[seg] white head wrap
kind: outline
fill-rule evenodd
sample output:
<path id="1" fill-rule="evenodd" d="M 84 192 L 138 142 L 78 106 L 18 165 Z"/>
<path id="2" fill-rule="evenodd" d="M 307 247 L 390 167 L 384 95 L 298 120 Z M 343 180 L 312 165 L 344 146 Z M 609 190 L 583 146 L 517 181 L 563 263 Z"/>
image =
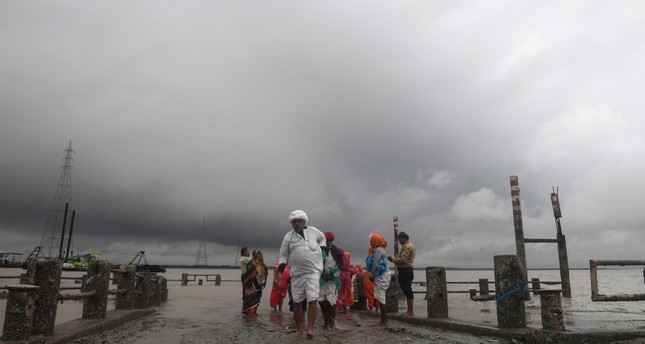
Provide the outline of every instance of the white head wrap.
<path id="1" fill-rule="evenodd" d="M 290 213 L 289 219 L 289 223 L 290 223 L 297 219 L 303 219 L 306 223 L 308 220 L 307 214 L 304 211 L 300 210 L 294 210 L 294 211 Z"/>

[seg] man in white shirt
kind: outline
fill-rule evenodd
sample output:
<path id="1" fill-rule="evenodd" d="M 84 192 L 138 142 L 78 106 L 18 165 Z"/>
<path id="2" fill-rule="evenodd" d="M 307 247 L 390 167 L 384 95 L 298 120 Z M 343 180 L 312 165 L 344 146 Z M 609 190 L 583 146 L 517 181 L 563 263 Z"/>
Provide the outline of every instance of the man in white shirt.
<path id="1" fill-rule="evenodd" d="M 302 302 L 307 301 L 307 337 L 314 337 L 313 327 L 317 312 L 317 306 L 316 302 L 320 291 L 320 276 L 323 270 L 322 252 L 321 247 L 326 245 L 326 240 L 324 234 L 314 226 L 306 226 L 308 218 L 305 212 L 301 210 L 295 210 L 290 214 L 289 219 L 293 229 L 286 234 L 281 245 L 279 257 L 279 272 L 284 269 L 285 264 L 289 264 L 291 271 L 291 289 L 293 301 L 294 318 L 296 325 L 296 335 L 303 335 L 304 314 L 302 307 Z"/>

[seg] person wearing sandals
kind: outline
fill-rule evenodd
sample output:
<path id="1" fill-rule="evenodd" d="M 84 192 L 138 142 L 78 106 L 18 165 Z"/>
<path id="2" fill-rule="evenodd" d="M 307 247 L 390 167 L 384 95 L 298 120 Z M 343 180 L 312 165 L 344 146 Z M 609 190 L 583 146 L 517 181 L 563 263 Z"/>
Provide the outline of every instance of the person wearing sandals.
<path id="1" fill-rule="evenodd" d="M 414 302 L 414 295 L 412 289 L 412 283 L 414 276 L 413 264 L 415 259 L 416 249 L 405 232 L 400 232 L 397 237 L 398 241 L 402 247 L 401 251 L 397 257 L 388 256 L 388 260 L 397 266 L 398 274 L 397 278 L 402 291 L 406 298 L 407 304 L 407 311 L 401 315 L 408 316 L 414 316 L 413 306 Z"/>

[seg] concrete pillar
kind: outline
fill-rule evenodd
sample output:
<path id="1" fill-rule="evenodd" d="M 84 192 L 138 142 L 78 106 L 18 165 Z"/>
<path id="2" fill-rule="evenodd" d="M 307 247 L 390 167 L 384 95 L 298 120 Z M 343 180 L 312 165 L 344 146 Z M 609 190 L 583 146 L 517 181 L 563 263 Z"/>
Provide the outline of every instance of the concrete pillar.
<path id="1" fill-rule="evenodd" d="M 162 289 L 161 282 L 159 276 L 152 276 L 151 279 L 151 293 L 150 306 L 156 307 L 161 305 L 162 299 Z"/>
<path id="2" fill-rule="evenodd" d="M 134 298 L 135 282 L 136 266 L 126 265 L 121 268 L 125 272 L 118 274 L 120 275 L 119 282 L 116 289 L 120 292 L 116 295 L 115 309 L 120 310 L 130 310 L 134 308 Z"/>
<path id="3" fill-rule="evenodd" d="M 524 302 L 528 294 L 524 290 L 525 279 L 523 273 L 523 267 L 517 255 L 500 255 L 494 257 L 495 282 L 497 293 L 497 315 L 499 328 L 526 328 L 526 315 Z"/>
<path id="4" fill-rule="evenodd" d="M 532 278 L 531 280 L 533 292 L 533 295 L 539 295 L 539 292 L 541 288 L 541 286 L 539 278 Z"/>
<path id="5" fill-rule="evenodd" d="M 471 299 L 472 299 L 477 296 L 477 289 L 469 289 L 469 295 Z"/>
<path id="6" fill-rule="evenodd" d="M 168 299 L 168 294 L 167 279 L 163 276 L 159 276 L 160 281 L 161 285 L 162 295 L 161 300 L 162 302 L 166 302 Z"/>
<path id="7" fill-rule="evenodd" d="M 572 296 L 570 280 L 566 241 L 565 235 L 562 234 L 560 229 L 557 236 L 558 244 L 558 249 L 560 272 L 561 280 L 562 294 L 564 297 L 571 298 Z M 558 220 L 558 226 L 560 223 L 558 218 Z"/>
<path id="8" fill-rule="evenodd" d="M 355 301 L 353 306 L 352 304 L 352 309 L 357 310 L 366 310 L 367 301 L 365 297 L 364 290 L 364 274 L 357 274 L 355 277 L 355 282 L 354 289 Z"/>
<path id="9" fill-rule="evenodd" d="M 110 282 L 110 278 L 111 266 L 108 261 L 102 260 L 91 261 L 88 267 L 87 274 L 87 282 L 81 290 L 85 292 L 95 291 L 95 294 L 84 299 L 84 302 L 82 316 L 83 319 L 102 319 L 106 318 L 108 294 Z"/>
<path id="10" fill-rule="evenodd" d="M 445 270 L 443 267 L 426 267 L 427 293 L 427 308 L 428 318 L 448 318 L 448 309 L 447 286 Z"/>
<path id="11" fill-rule="evenodd" d="M 488 296 L 489 294 L 489 283 L 488 279 L 484 278 L 480 278 L 479 281 L 479 285 L 480 295 L 483 296 Z"/>
<path id="12" fill-rule="evenodd" d="M 2 339 L 4 341 L 27 341 L 31 335 L 34 311 L 35 307 L 35 300 L 38 287 L 31 285 L 6 285 L 9 293 L 7 299 L 5 311 L 5 316 Z"/>
<path id="13" fill-rule="evenodd" d="M 188 283 L 188 274 L 186 273 L 182 273 L 181 284 L 182 286 L 186 286 Z"/>
<path id="14" fill-rule="evenodd" d="M 215 284 L 216 286 L 220 286 L 221 284 L 222 278 L 221 280 L 221 275 L 217 274 L 215 280 Z"/>
<path id="15" fill-rule="evenodd" d="M 395 274 L 390 274 L 390 283 L 386 291 L 386 309 L 388 313 L 398 313 L 398 290 L 399 288 L 397 278 Z"/>
<path id="16" fill-rule="evenodd" d="M 54 334 L 55 323 L 57 311 L 58 300 L 62 269 L 62 262 L 58 259 L 47 259 L 38 258 L 30 260 L 30 265 L 33 264 L 34 282 L 39 288 L 37 294 L 33 319 L 32 335 L 39 335 L 50 336 Z M 28 269 L 32 269 L 31 265 Z"/>
<path id="17" fill-rule="evenodd" d="M 137 283 L 135 289 L 135 309 L 143 309 L 148 308 L 150 304 L 151 282 L 152 273 L 144 273 L 139 277 L 138 275 Z"/>
<path id="18" fill-rule="evenodd" d="M 539 292 L 540 296 L 542 327 L 546 330 L 561 331 L 565 330 L 561 300 L 560 294 L 561 290 L 554 290 L 544 289 Z"/>

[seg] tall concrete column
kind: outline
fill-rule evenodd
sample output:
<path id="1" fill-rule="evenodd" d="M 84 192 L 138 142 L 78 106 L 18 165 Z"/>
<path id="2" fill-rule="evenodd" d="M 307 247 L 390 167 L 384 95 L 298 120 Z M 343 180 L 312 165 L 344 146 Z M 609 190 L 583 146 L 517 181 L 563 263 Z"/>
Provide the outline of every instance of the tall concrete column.
<path id="1" fill-rule="evenodd" d="M 515 255 L 500 255 L 494 257 L 495 282 L 497 297 L 497 315 L 499 328 L 526 328 L 526 314 L 524 302 L 528 295 L 525 291 L 525 280 L 520 259 Z"/>
<path id="2" fill-rule="evenodd" d="M 512 200 L 513 219 L 514 225 L 514 230 L 516 245 L 516 252 L 522 267 L 522 271 L 526 276 L 527 268 L 524 237 L 521 207 L 520 194 L 519 181 L 517 176 L 510 176 L 510 184 Z"/>

